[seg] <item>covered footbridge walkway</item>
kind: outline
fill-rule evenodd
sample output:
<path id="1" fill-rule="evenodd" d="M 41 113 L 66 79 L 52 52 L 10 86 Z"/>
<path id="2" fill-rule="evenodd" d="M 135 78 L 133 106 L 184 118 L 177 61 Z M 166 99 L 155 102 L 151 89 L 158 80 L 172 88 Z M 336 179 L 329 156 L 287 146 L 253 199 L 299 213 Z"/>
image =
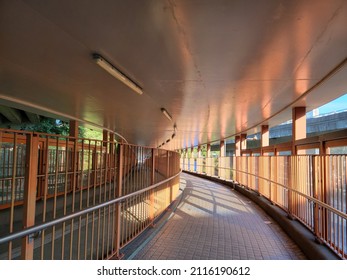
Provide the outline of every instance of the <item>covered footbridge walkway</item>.
<path id="1" fill-rule="evenodd" d="M 319 121 L 321 106 L 336 100 L 339 110 L 347 110 L 347 0 L 341 0 L 142 0 L 87 1 L 83 0 L 0 0 L 0 259 L 96 259 L 149 258 L 319 258 L 322 247 L 340 259 L 347 259 L 347 144 L 346 113 L 333 115 L 326 124 Z M 180 173 L 189 172 L 226 185 L 225 187 Z M 99 133 L 99 137 L 80 136 L 79 130 L 88 130 Z M 273 128 L 282 131 L 284 123 L 286 128 L 285 136 L 271 137 Z M 63 133 L 49 130 L 45 124 L 47 120 L 56 128 L 66 128 Z M 307 121 L 308 117 L 317 118 L 315 122 Z M 300 243 L 300 239 L 311 241 L 305 244 Z M 257 203 L 267 212 L 258 209 Z M 248 198 L 238 196 L 237 191 Z"/>

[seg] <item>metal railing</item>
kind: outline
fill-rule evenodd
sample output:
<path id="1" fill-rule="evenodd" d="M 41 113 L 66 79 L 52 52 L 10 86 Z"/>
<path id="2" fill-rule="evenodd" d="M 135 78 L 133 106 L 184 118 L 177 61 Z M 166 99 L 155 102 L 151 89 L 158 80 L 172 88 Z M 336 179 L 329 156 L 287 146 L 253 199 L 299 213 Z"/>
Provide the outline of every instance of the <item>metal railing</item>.
<path id="1" fill-rule="evenodd" d="M 177 196 L 179 187 L 179 153 L 107 141 L 87 139 L 76 139 L 72 137 L 8 130 L 0 130 L 0 142 L 2 151 L 0 159 L 0 195 L 0 259 L 107 259 L 120 257 L 120 249 L 153 223 L 154 219 L 160 215 Z"/>
<path id="2" fill-rule="evenodd" d="M 128 200 L 142 194 L 152 190 L 163 184 L 168 183 L 180 175 L 181 171 L 173 176 L 160 182 L 140 190 L 122 196 L 118 198 L 113 199 L 94 206 L 89 207 L 83 210 L 78 211 L 65 216 L 60 217 L 50 221 L 24 229 L 18 232 L 12 233 L 4 237 L 0 237 L 0 244 L 2 244 L 13 241 L 13 240 L 27 236 L 30 238 L 35 238 L 36 234 L 41 234 L 42 231 L 46 229 L 71 220 L 93 212 L 109 206 L 113 205 L 117 203 L 124 203 Z"/>
<path id="3" fill-rule="evenodd" d="M 217 176 L 221 179 L 238 183 L 260 194 L 287 212 L 290 216 L 294 217 L 312 231 L 317 238 L 323 242 L 342 258 L 347 260 L 347 213 L 346 209 L 347 201 L 347 155 L 300 155 L 296 156 L 238 156 L 228 157 L 199 159 L 181 159 L 182 166 L 195 166 L 195 169 L 188 170 L 210 176 Z M 204 163 L 203 167 L 198 163 Z M 197 164 L 191 163 L 196 160 Z"/>

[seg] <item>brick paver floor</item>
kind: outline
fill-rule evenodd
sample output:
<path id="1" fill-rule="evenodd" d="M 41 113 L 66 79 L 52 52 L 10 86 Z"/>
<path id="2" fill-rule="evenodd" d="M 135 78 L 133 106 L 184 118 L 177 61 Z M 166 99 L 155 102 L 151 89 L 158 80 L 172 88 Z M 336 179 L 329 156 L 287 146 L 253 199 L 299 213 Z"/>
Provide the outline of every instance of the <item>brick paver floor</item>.
<path id="1" fill-rule="evenodd" d="M 304 255 L 296 245 L 270 217 L 259 207 L 235 191 L 225 186 L 187 174 L 181 174 L 181 188 L 183 192 L 180 204 L 160 230 L 148 238 L 145 246 L 133 255 L 133 259 L 181 259 L 185 260 L 194 259 L 230 259 L 255 260 L 264 259 L 268 260 L 277 259 L 305 259 Z"/>

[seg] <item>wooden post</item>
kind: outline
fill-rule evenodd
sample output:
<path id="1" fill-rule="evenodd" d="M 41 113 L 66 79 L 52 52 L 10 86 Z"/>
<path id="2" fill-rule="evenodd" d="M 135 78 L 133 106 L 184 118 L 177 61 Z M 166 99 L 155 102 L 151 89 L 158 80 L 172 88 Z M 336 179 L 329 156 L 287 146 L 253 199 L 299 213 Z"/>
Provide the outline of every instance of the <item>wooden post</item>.
<path id="1" fill-rule="evenodd" d="M 37 187 L 38 147 L 38 137 L 28 133 L 26 141 L 26 157 L 24 189 L 23 221 L 23 228 L 27 228 L 35 224 L 36 195 Z M 34 240 L 30 236 L 26 236 L 22 238 L 22 247 L 21 258 L 27 260 L 33 259 L 34 244 Z"/>

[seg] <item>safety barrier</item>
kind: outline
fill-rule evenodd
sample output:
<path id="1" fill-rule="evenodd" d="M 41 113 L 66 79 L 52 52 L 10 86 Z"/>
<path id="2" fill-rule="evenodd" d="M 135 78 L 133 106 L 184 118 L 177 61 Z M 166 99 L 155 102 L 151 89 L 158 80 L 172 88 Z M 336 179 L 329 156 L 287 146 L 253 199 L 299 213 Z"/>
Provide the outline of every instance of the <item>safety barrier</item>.
<path id="1" fill-rule="evenodd" d="M 120 250 L 149 226 L 170 204 L 177 197 L 179 186 L 179 154 L 175 152 L 106 141 L 10 130 L 0 130 L 0 259 L 103 259 L 120 258 Z"/>
<path id="2" fill-rule="evenodd" d="M 186 167 L 187 171 L 203 173 L 209 176 L 215 176 L 227 181 L 232 181 L 256 192 L 287 212 L 289 216 L 297 219 L 313 232 L 317 239 L 324 243 L 343 259 L 347 259 L 347 212 L 346 208 L 347 202 L 347 155 L 297 155 L 295 156 L 240 156 L 205 158 L 181 158 L 182 167 Z M 187 170 L 187 166 L 193 166 L 196 168 Z"/>

